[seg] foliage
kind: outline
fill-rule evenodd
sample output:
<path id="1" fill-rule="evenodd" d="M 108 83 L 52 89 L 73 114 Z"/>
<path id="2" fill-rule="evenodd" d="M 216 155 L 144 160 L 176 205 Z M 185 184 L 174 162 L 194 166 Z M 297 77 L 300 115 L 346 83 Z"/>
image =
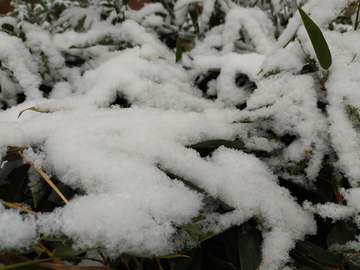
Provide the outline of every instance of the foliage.
<path id="1" fill-rule="evenodd" d="M 19 1 L 12 2 L 14 9 L 10 17 L 1 18 L 1 33 L 0 106 L 4 114 L 16 111 L 20 119 L 29 113 L 46 113 L 50 120 L 53 115 L 74 111 L 83 104 L 104 110 L 151 107 L 172 111 L 169 100 L 174 103 L 174 110 L 204 111 L 208 108 L 236 109 L 231 127 L 238 127 L 235 135 L 204 136 L 203 140 L 187 141 L 183 148 L 208 162 L 225 148 L 232 153 L 244 153 L 266 167 L 266 175 L 274 175 L 284 198 L 293 196 L 304 212 L 313 218 L 317 226 L 317 234 L 305 236 L 312 230 L 292 235 L 284 240 L 281 258 L 274 260 L 274 267 L 285 269 L 359 269 L 358 216 L 358 164 L 359 116 L 360 102 L 353 98 L 353 92 L 336 93 L 336 82 L 341 79 L 339 69 L 347 69 L 350 78 L 356 63 L 356 53 L 349 44 L 348 54 L 354 56 L 345 64 L 331 61 L 340 46 L 335 41 L 341 31 L 351 41 L 360 41 L 353 37 L 359 21 L 360 2 L 344 1 L 341 5 L 329 0 L 329 17 L 321 18 L 316 1 L 207 0 L 202 2 L 153 0 L 140 11 L 133 11 L 127 5 L 127 1 L 67 1 L 39 0 L 35 3 Z M 40 238 L 25 250 L 20 248 L 1 248 L 0 269 L 141 269 L 271 269 L 270 233 L 277 232 L 265 210 L 267 205 L 253 206 L 261 210 L 250 211 L 246 219 L 231 221 L 232 216 L 249 209 L 243 201 L 238 206 L 235 201 L 193 179 L 181 169 L 173 167 L 157 156 L 152 168 L 202 197 L 207 204 L 198 214 L 186 222 L 170 222 L 176 236 L 187 240 L 175 254 L 134 254 L 126 250 L 115 256 L 103 246 L 80 247 L 72 236 L 41 233 Z M 57 174 L 56 163 L 49 158 L 44 137 L 25 141 L 18 140 L 19 145 L 0 145 L 0 198 L 4 207 L 17 209 L 25 221 L 38 214 L 57 213 L 69 202 L 90 194 L 90 188 L 65 182 L 65 174 Z M 137 52 L 142 65 L 153 65 L 133 76 L 120 66 L 118 72 L 132 77 L 128 81 L 108 94 L 105 82 L 102 89 L 104 97 L 86 95 L 91 83 L 92 71 L 113 57 Z M 143 92 L 136 96 L 135 90 L 143 78 L 159 87 L 170 88 L 174 82 L 181 88 L 192 88 L 197 100 L 185 99 L 180 95 L 157 103 Z M 254 71 L 237 63 L 239 55 L 260 62 L 257 78 L 251 77 Z M 171 80 L 150 72 L 156 65 L 168 66 Z M 220 65 L 208 66 L 208 55 L 222 60 L 211 62 Z M 86 77 L 90 81 L 89 85 L 79 86 L 80 79 Z M 102 74 L 111 81 L 118 73 Z M 230 219 L 229 223 L 220 224 L 219 216 Z M 218 230 L 209 230 L 211 223 L 218 223 Z M 116 150 L 116 146 L 110 145 L 109 156 Z M 351 6 L 356 8 L 355 14 L 348 13 Z M 30 158 L 39 157 L 40 165 Z M 67 98 L 80 97 L 73 102 Z M 160 92 L 154 99 L 167 93 Z M 281 198 L 270 198 L 280 203 Z M 282 49 L 290 44 L 291 49 Z"/>

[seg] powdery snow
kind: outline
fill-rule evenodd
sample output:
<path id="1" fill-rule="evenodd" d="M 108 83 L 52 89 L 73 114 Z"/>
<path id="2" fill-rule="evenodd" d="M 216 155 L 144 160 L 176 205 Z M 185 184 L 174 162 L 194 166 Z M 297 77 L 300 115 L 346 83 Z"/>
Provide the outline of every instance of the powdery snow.
<path id="1" fill-rule="evenodd" d="M 359 77 L 359 59 L 353 56 L 359 53 L 357 32 L 341 34 L 322 29 L 333 55 L 333 65 L 323 93 L 318 78 L 326 74 L 322 69 L 313 74 L 299 75 L 306 58 L 303 51 L 315 59 L 313 48 L 297 13 L 281 36 L 275 41 L 276 28 L 260 7 L 242 8 L 229 1 L 219 1 L 225 16 L 225 24 L 205 31 L 215 2 L 208 0 L 204 2 L 204 13 L 199 19 L 204 38 L 194 41 L 194 50 L 183 54 L 184 63 L 193 70 L 189 71 L 175 61 L 175 53 L 166 47 L 149 27 L 160 27 L 162 20 L 154 12 L 168 13 L 159 4 L 149 4 L 140 12 L 127 12 L 128 20 L 115 26 L 96 17 L 103 9 L 99 6 L 67 11 L 57 23 L 74 25 L 86 15 L 85 33 L 76 33 L 72 29 L 55 35 L 25 23 L 23 27 L 28 38 L 25 43 L 0 31 L 0 58 L 4 66 L 13 72 L 18 82 L 10 80 L 7 73 L 2 70 L 0 76 L 2 87 L 6 86 L 0 97 L 9 101 L 12 107 L 0 113 L 0 158 L 5 155 L 7 146 L 29 147 L 23 154 L 49 175 L 56 175 L 62 183 L 85 191 L 51 213 L 39 213 L 36 217 L 7 209 L 0 203 L 0 249 L 25 249 L 36 243 L 40 235 L 65 235 L 73 239 L 75 248 L 104 247 L 114 259 L 122 252 L 144 255 L 164 255 L 192 247 L 196 243 L 176 229 L 201 213 L 208 218 L 197 223 L 204 231 L 219 233 L 235 225 L 240 225 L 255 216 L 261 219 L 263 240 L 261 269 L 279 269 L 289 262 L 289 253 L 297 241 L 317 232 L 312 212 L 336 220 L 356 215 L 359 211 L 360 143 L 359 128 L 349 115 L 349 105 L 360 110 Z M 337 159 L 336 168 L 348 177 L 351 187 L 341 191 L 346 201 L 346 206 L 305 202 L 302 208 L 285 188 L 279 186 L 276 174 L 303 186 L 317 179 L 325 154 Z M 240 137 L 251 149 L 277 152 L 270 158 L 259 158 L 244 152 L 221 147 L 205 159 L 185 146 L 212 139 L 233 140 Z M 324 10 L 322 1 L 311 0 L 303 7 L 322 28 L 352 1 L 328 1 Z M 216 101 L 204 99 L 203 94 L 194 84 L 195 76 L 207 74 L 208 69 L 219 69 L 219 76 L 208 83 Z M 47 99 L 39 92 L 42 51 L 47 56 L 51 78 L 56 80 Z M 206 205 L 207 196 L 220 199 L 235 209 L 225 214 L 213 213 L 211 207 Z M 185 12 L 194 1 L 185 0 L 176 2 L 176 21 L 179 25 L 186 20 Z M 164 171 L 168 171 L 192 182 L 207 193 L 202 194 L 190 189 L 178 180 L 169 178 Z M 132 43 L 132 47 L 118 51 L 112 46 L 91 46 L 103 40 Z M 288 146 L 266 135 L 266 131 L 271 129 L 278 136 L 292 135 L 297 138 Z M 64 54 L 84 57 L 85 63 L 78 67 L 66 67 Z M 246 75 L 256 86 L 255 90 L 237 86 L 235 80 L 239 74 Z M 307 162 L 304 176 L 293 176 L 287 170 L 303 160 Z M 119 97 L 126 98 L 132 105 L 130 109 L 111 105 Z M 33 106 L 50 114 L 26 111 L 17 119 L 20 111 Z M 16 106 L 16 93 L 25 92 L 26 101 Z M 295 41 L 283 48 L 297 31 L 302 47 Z M 280 10 L 280 1 L 271 1 L 277 14 Z M 32 183 L 40 180 L 32 169 L 30 176 Z M 319 100 L 328 105 L 323 111 L 317 107 Z M 360 251 L 358 241 L 347 245 Z M 233 107 L 246 102 L 246 108 L 242 110 Z M 90 48 L 77 49 L 70 46 Z"/>

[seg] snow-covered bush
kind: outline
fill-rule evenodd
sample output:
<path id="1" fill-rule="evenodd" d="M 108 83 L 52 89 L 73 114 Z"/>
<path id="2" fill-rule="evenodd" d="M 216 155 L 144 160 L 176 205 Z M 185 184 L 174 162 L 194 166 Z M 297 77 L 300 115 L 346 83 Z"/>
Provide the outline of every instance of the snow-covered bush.
<path id="1" fill-rule="evenodd" d="M 360 147 L 359 42 L 358 26 L 360 3 L 348 0 L 270 1 L 241 0 L 163 1 L 150 3 L 138 11 L 128 9 L 126 1 L 39 1 L 34 4 L 18 1 L 14 2 L 13 17 L 0 18 L 0 107 L 0 200 L 0 264 L 25 263 L 37 267 L 82 269 L 84 265 L 92 269 L 235 269 L 358 269 L 360 246 L 358 238 L 360 199 Z M 330 49 L 330 56 L 325 55 L 308 17 L 298 13 L 305 11 L 321 30 Z M 323 56 L 329 63 L 324 67 Z"/>

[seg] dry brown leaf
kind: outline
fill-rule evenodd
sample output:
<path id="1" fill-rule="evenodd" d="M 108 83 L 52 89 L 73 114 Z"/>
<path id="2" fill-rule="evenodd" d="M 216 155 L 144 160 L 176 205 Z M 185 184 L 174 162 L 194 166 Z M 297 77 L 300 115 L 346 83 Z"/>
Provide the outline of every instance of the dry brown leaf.
<path id="1" fill-rule="evenodd" d="M 12 263 L 10 259 L 9 253 L 1 254 L 0 252 L 0 263 L 6 266 L 9 265 L 13 264 Z"/>
<path id="2" fill-rule="evenodd" d="M 32 162 L 27 159 L 22 153 L 23 150 L 21 150 L 18 152 L 22 158 L 38 172 L 43 178 L 53 189 L 61 198 L 65 203 L 67 203 L 67 199 L 64 196 L 58 189 L 54 184 L 46 175 L 42 170 L 36 167 L 35 166 Z"/>
<path id="3" fill-rule="evenodd" d="M 18 119 L 22 114 L 22 113 L 28 110 L 31 110 L 37 112 L 44 113 L 48 113 L 53 112 L 49 109 L 46 109 L 46 110 L 38 108 L 39 107 L 32 107 L 25 109 L 20 112 L 18 116 Z"/>
<path id="4" fill-rule="evenodd" d="M 128 269 L 130 270 L 129 265 L 132 258 L 133 257 L 127 254 L 121 254 L 121 260 L 122 262 L 127 268 Z"/>
<path id="5" fill-rule="evenodd" d="M 21 211 L 29 213 L 34 214 L 36 215 L 37 213 L 28 209 L 24 208 L 14 204 L 2 201 L 2 204 L 7 207 L 15 209 L 20 209 Z"/>

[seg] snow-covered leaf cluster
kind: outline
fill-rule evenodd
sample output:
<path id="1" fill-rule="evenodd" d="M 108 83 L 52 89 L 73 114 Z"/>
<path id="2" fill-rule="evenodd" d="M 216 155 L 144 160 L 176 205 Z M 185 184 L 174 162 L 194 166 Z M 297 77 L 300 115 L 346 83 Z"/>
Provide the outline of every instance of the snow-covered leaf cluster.
<path id="1" fill-rule="evenodd" d="M 11 184 L 12 172 L 28 164 L 20 158 L 10 159 L 15 146 L 33 166 L 26 173 L 28 195 L 20 205 L 38 212 L 37 217 L 0 205 L 0 251 L 32 249 L 41 236 L 54 237 L 66 236 L 72 240 L 73 248 L 87 249 L 104 248 L 111 259 L 126 253 L 148 256 L 159 256 L 189 250 L 208 236 L 215 235 L 251 219 L 258 221 L 258 229 L 262 234 L 262 262 L 259 269 L 280 269 L 293 264 L 289 254 L 297 242 L 317 233 L 316 217 L 340 220 L 352 218 L 359 227 L 360 132 L 359 56 L 359 35 L 354 25 L 347 25 L 347 32 L 329 31 L 341 25 L 335 20 L 353 1 L 349 0 L 269 1 L 238 0 L 168 1 L 146 4 L 142 10 L 135 11 L 116 1 L 99 1 L 81 2 L 48 0 L 32 5 L 16 1 L 14 13 L 17 17 L 0 18 L 2 29 L 0 33 L 0 127 L 0 199 L 11 198 L 2 192 Z M 333 63 L 328 73 L 319 66 L 313 46 L 296 10 L 298 5 L 302 6 L 322 31 L 332 53 Z M 65 204 L 50 196 L 59 205 L 51 212 L 36 207 L 41 192 L 47 185 L 35 170 L 44 171 L 59 187 L 72 192 Z M 320 184 L 325 167 L 330 171 L 331 199 L 322 201 L 296 197 L 282 184 L 295 185 L 322 198 L 330 198 Z M 200 142 L 239 142 L 239 149 L 218 145 L 207 152 L 196 147 Z M 340 246 L 360 252 L 360 243 L 355 239 Z M 195 226 L 202 232 L 194 237 L 185 226 Z M 176 63 L 177 41 L 182 44 L 181 60 Z M 193 222 L 201 215 L 207 218 Z M 19 202 L 15 195 L 11 202 Z"/>

